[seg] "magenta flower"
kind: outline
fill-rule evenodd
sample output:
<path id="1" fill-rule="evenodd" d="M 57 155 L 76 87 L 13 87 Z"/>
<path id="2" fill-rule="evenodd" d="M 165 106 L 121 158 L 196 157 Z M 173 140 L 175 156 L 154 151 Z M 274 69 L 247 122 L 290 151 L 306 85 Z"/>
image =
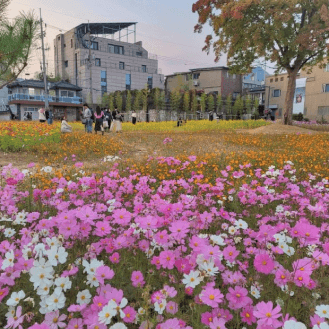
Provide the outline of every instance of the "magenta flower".
<path id="1" fill-rule="evenodd" d="M 266 326 L 272 326 L 275 328 L 279 328 L 283 323 L 276 319 L 282 316 L 282 312 L 280 314 L 281 308 L 278 304 L 273 310 L 273 303 L 271 302 L 261 302 L 256 305 L 256 306 L 253 313 L 256 318 L 258 318 L 257 324 L 259 325 Z"/>
<path id="2" fill-rule="evenodd" d="M 65 320 L 67 316 L 65 314 L 59 315 L 59 311 L 57 309 L 57 311 L 45 314 L 45 322 L 48 326 L 49 324 L 50 329 L 55 329 L 62 328 L 66 327 L 66 325 L 63 321 Z"/>
<path id="3" fill-rule="evenodd" d="M 22 315 L 22 308 L 23 307 L 19 306 L 16 311 L 16 315 L 14 317 L 8 318 L 8 321 L 6 326 L 4 327 L 7 328 L 15 328 L 22 329 L 24 328 L 20 325 L 23 323 L 24 319 L 24 315 Z"/>
<path id="4" fill-rule="evenodd" d="M 112 254 L 109 258 L 109 260 L 113 263 L 119 263 L 120 259 L 120 257 L 119 253 L 116 252 Z"/>
<path id="5" fill-rule="evenodd" d="M 248 305 L 240 312 L 241 320 L 249 325 L 251 325 L 256 322 L 256 318 L 253 313 L 253 307 L 250 305 Z"/>
<path id="6" fill-rule="evenodd" d="M 124 316 L 123 321 L 127 323 L 131 323 L 135 321 L 136 315 L 137 313 L 133 307 L 128 306 L 123 309 L 123 313 L 125 314 L 125 318 Z"/>
<path id="7" fill-rule="evenodd" d="M 162 251 L 159 256 L 159 261 L 163 268 L 173 269 L 174 268 L 175 260 L 175 256 L 174 252 L 170 250 L 165 250 L 167 251 Z"/>
<path id="8" fill-rule="evenodd" d="M 178 304 L 172 301 L 169 301 L 166 306 L 166 309 L 167 313 L 173 314 L 177 313 L 178 309 Z"/>
<path id="9" fill-rule="evenodd" d="M 223 301 L 223 299 L 224 295 L 221 293 L 219 289 L 215 289 L 211 287 L 208 287 L 201 292 L 200 297 L 201 301 L 205 304 L 214 308 L 219 306 L 217 305 Z"/>
<path id="10" fill-rule="evenodd" d="M 216 329 L 220 328 L 221 329 L 226 329 L 225 322 L 226 321 L 222 318 L 217 318 L 215 317 L 212 322 L 209 323 L 209 327 L 212 329 Z"/>
<path id="11" fill-rule="evenodd" d="M 262 273 L 267 274 L 271 273 L 274 268 L 274 262 L 269 255 L 264 253 L 264 254 L 257 254 L 254 260 L 254 266 L 258 272 Z"/>
<path id="12" fill-rule="evenodd" d="M 83 327 L 84 323 L 83 325 L 83 320 L 79 318 L 73 318 L 75 319 L 71 319 L 67 327 L 67 329 L 83 329 L 84 325 Z"/>
<path id="13" fill-rule="evenodd" d="M 132 285 L 135 287 L 143 287 L 145 283 L 143 275 L 140 271 L 133 271 L 132 275 L 131 276 Z"/>
<path id="14" fill-rule="evenodd" d="M 248 290 L 242 287 L 238 286 L 237 286 L 233 288 L 231 287 L 228 289 L 230 293 L 227 293 L 226 297 L 229 302 L 229 307 L 233 309 L 238 309 L 244 307 L 249 304 L 252 304 L 252 300 L 248 296 Z"/>
<path id="15" fill-rule="evenodd" d="M 224 248 L 223 253 L 224 258 L 230 262 L 233 262 L 237 256 L 238 256 L 240 252 L 233 246 L 228 246 Z"/>
<path id="16" fill-rule="evenodd" d="M 113 278 L 114 276 L 114 271 L 112 270 L 107 266 L 99 266 L 96 270 L 95 278 L 100 282 L 98 283 L 104 284 L 104 280 L 106 279 L 109 280 Z"/>

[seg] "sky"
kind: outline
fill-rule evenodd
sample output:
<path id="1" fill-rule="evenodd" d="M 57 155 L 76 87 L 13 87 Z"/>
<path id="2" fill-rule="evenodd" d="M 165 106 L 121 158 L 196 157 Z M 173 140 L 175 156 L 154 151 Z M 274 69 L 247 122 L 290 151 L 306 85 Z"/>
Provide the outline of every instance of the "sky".
<path id="1" fill-rule="evenodd" d="M 27 12 L 34 10 L 35 14 L 40 18 L 40 7 L 43 21 L 47 24 L 45 42 L 45 47 L 50 49 L 46 51 L 47 73 L 54 72 L 54 52 L 53 41 L 56 35 L 71 29 L 82 23 L 113 22 L 137 22 L 137 36 L 136 41 L 142 41 L 145 49 L 151 54 L 157 55 L 158 65 L 164 75 L 168 75 L 177 72 L 185 72 L 190 69 L 226 65 L 226 55 L 222 56 L 218 63 L 214 62 L 215 56 L 212 50 L 209 55 L 202 51 L 205 38 L 211 31 L 210 26 L 205 26 L 202 33 L 194 33 L 194 28 L 198 20 L 198 13 L 192 13 L 192 4 L 197 0 L 16 0 L 12 0 L 7 11 L 8 18 L 14 18 L 21 12 Z M 35 72 L 40 72 L 40 64 L 42 60 L 42 54 L 41 49 L 36 49 L 32 55 L 30 63 L 21 75 L 20 78 L 32 78 Z M 129 38 L 129 42 L 133 42 L 133 33 Z M 275 71 L 267 67 L 269 73 Z M 38 46 L 41 47 L 41 40 Z"/>

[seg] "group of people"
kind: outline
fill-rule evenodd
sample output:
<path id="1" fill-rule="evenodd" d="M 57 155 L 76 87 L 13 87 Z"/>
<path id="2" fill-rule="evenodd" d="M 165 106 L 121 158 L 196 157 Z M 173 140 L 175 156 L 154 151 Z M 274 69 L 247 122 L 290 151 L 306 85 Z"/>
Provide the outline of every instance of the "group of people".
<path id="1" fill-rule="evenodd" d="M 82 113 L 82 122 L 85 126 L 86 133 L 92 133 L 93 122 L 95 122 L 94 130 L 96 135 L 98 131 L 101 131 L 103 136 L 105 131 L 110 132 L 114 131 L 118 133 L 122 131 L 122 123 L 124 118 L 123 113 L 120 113 L 116 107 L 112 113 L 109 109 L 101 108 L 97 105 L 95 113 L 89 107 L 87 103 L 84 104 L 84 109 Z M 137 112 L 133 111 L 132 116 L 132 123 L 136 125 L 136 113 Z"/>
<path id="2" fill-rule="evenodd" d="M 41 108 L 38 110 L 39 116 L 39 121 L 42 123 L 48 122 L 48 124 L 52 124 L 53 122 L 53 115 L 52 111 L 48 109 Z M 32 120 L 32 117 L 31 118 Z"/>

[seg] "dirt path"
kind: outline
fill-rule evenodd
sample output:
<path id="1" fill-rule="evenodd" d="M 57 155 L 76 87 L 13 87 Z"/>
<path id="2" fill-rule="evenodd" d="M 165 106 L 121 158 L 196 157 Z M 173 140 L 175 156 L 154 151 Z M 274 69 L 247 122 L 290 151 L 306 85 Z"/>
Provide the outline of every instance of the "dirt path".
<path id="1" fill-rule="evenodd" d="M 304 128 L 300 128 L 302 127 L 283 125 L 281 122 L 281 120 L 277 120 L 277 121 L 269 125 L 253 129 L 240 129 L 235 131 L 238 133 L 259 134 L 298 134 L 296 133 L 305 134 L 316 134 L 320 132 Z"/>

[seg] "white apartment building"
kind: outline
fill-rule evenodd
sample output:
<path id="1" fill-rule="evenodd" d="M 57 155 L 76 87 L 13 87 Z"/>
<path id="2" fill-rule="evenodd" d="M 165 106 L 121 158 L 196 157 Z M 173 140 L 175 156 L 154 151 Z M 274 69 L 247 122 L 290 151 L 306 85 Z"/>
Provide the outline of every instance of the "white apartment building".
<path id="1" fill-rule="evenodd" d="M 55 74 L 82 88 L 82 96 L 84 100 L 92 104 L 100 104 L 102 95 L 106 92 L 110 92 L 126 90 L 143 89 L 146 84 L 151 88 L 159 88 L 164 89 L 164 77 L 158 68 L 158 62 L 155 55 L 150 55 L 142 46 L 142 42 L 136 42 L 136 23 L 86 23 L 78 26 L 63 34 L 57 35 L 54 41 L 55 69 Z M 133 34 L 134 43 L 129 43 L 129 38 L 131 39 Z"/>

